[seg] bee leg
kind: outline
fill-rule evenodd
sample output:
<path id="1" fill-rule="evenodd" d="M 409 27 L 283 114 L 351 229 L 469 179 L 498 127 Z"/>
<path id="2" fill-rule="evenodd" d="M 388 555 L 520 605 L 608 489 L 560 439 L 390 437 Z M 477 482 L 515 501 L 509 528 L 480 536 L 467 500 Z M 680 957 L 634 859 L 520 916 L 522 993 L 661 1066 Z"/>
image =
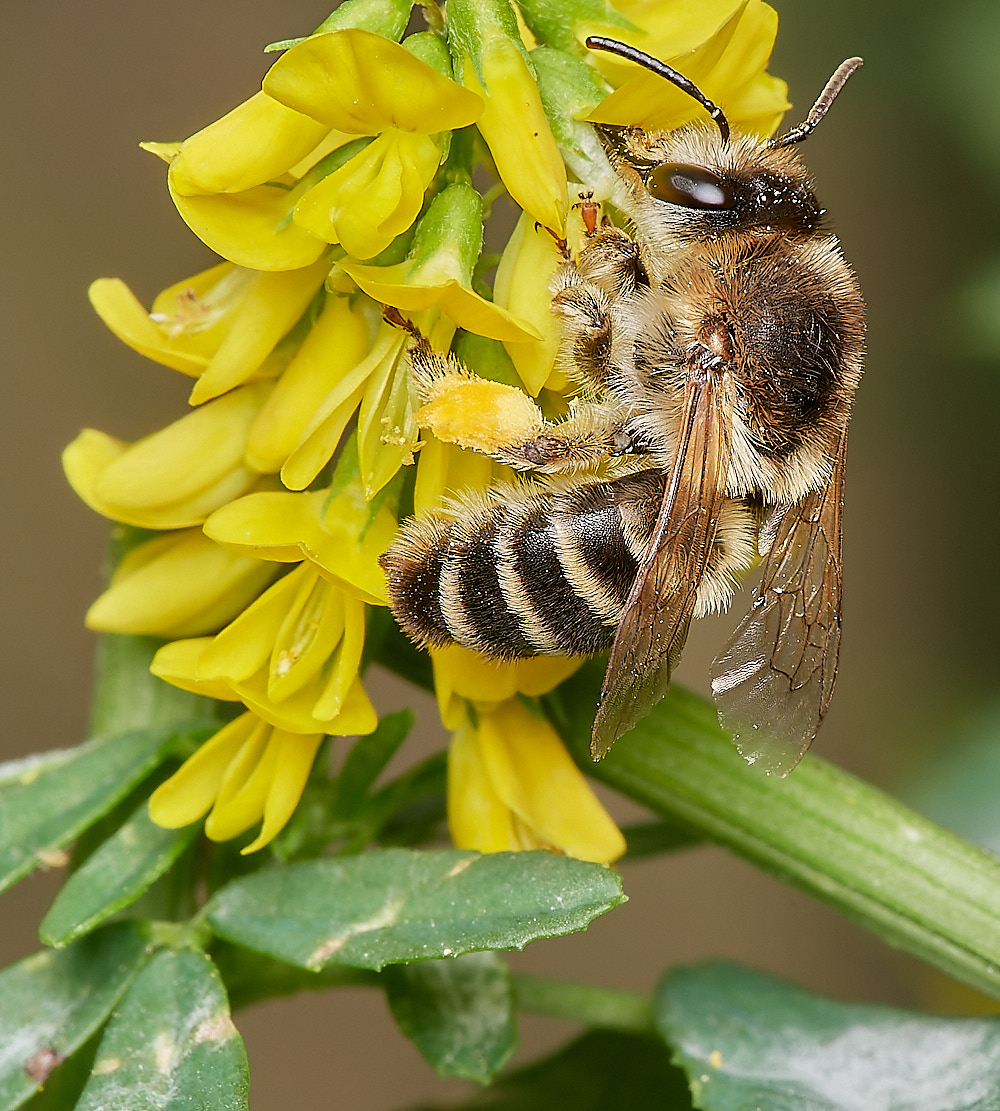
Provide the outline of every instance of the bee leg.
<path id="1" fill-rule="evenodd" d="M 548 474 L 570 473 L 594 466 L 610 456 L 645 453 L 646 449 L 637 435 L 623 418 L 621 409 L 594 403 L 577 402 L 572 405 L 570 416 L 561 422 L 547 424 L 538 434 L 520 442 L 512 442 L 492 452 L 494 457 L 516 469 Z"/>

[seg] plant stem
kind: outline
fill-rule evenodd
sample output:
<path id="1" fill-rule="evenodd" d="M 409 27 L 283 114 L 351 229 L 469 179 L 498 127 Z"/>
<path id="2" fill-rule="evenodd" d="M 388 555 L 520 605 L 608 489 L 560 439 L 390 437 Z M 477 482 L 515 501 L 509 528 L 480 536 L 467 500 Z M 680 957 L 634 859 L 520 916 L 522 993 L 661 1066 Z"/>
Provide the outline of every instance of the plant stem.
<path id="1" fill-rule="evenodd" d="M 655 1034 L 652 1000 L 648 997 L 637 993 L 535 976 L 515 974 L 512 978 L 515 990 L 518 1008 L 528 1012 L 580 1022 L 590 1026 L 642 1035 Z"/>

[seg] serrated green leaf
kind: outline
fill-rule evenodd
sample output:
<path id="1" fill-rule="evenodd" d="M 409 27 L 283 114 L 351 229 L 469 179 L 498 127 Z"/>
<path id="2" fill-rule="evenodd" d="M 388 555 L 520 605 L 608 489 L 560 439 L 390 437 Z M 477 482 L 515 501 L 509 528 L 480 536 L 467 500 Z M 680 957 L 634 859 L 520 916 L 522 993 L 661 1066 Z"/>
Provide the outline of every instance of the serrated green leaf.
<path id="1" fill-rule="evenodd" d="M 595 766 L 589 756 L 591 722 L 601 679 L 600 667 L 589 665 L 566 681 L 547 703 L 577 760 L 589 773 L 664 816 L 698 832 L 842 912 L 897 947 L 930 962 L 963 982 L 1000 999 L 1000 861 L 933 823 L 871 785 L 809 753 L 786 779 L 771 778 L 746 765 L 720 728 L 714 705 L 677 686 Z"/>
<path id="2" fill-rule="evenodd" d="M 16 1108 L 32 1095 L 60 1060 L 71 1056 L 101 1025 L 145 960 L 145 939 L 134 925 L 122 924 L 101 930 L 60 952 L 44 950 L 0 972 L 0 1111 Z"/>
<path id="3" fill-rule="evenodd" d="M 69 878 L 41 923 L 40 936 L 43 942 L 59 947 L 86 933 L 117 911 L 133 902 L 167 869 L 196 835 L 198 827 L 193 825 L 177 830 L 164 829 L 151 821 L 145 800 L 124 824 L 88 858 L 81 868 Z"/>
<path id="4" fill-rule="evenodd" d="M 457 1106 L 449 1105 L 447 1111 L 605 1111 L 619 1108 L 623 1111 L 690 1111 L 692 1106 L 683 1072 L 671 1064 L 669 1051 L 660 1041 L 650 1038 L 605 1031 L 593 1031 L 582 1036 L 551 1056 L 503 1077 L 489 1090 Z M 418 1111 L 446 1111 L 442 1108 L 424 1107 Z"/>
<path id="5" fill-rule="evenodd" d="M 886 1007 L 833 1002 L 768 976 L 722 961 L 670 972 L 659 989 L 656 1003 L 659 1032 L 675 1047 L 675 1057 L 689 1075 L 695 1106 L 707 1111 L 743 1111 L 761 1106 L 770 1111 L 995 1111 L 1000 1105 L 1000 1019 L 931 1017 Z"/>
<path id="6" fill-rule="evenodd" d="M 455 959 L 424 961 L 387 968 L 383 974 L 390 1009 L 401 1031 L 412 1040 L 429 1064 L 442 1076 L 452 1076 L 488 1084 L 507 1061 L 517 1044 L 517 1031 L 510 977 L 506 964 L 495 952 L 470 953 Z"/>
<path id="7" fill-rule="evenodd" d="M 153 957 L 119 1004 L 98 1049 L 90 1078 L 76 1106 L 76 1111 L 168 1111 L 242 1111 L 247 1107 L 248 1073 L 245 1048 L 232 1022 L 222 981 L 208 956 L 191 950 L 162 950 Z"/>
<path id="8" fill-rule="evenodd" d="M 420 851 L 386 848 L 343 859 L 311 861 L 258 873 L 227 885 L 205 907 L 206 919 L 220 936 L 302 967 L 317 969 L 331 962 L 378 970 L 387 964 L 493 949 L 519 949 L 536 938 L 557 936 L 583 929 L 593 918 L 624 901 L 619 875 L 604 867 L 540 851 L 483 855 L 460 850 Z"/>
<path id="9" fill-rule="evenodd" d="M 172 737 L 168 732 L 144 730 L 127 733 L 107 739 L 96 739 L 83 745 L 68 759 L 43 767 L 41 771 L 27 770 L 15 788 L 12 784 L 0 793 L 0 891 L 29 874 L 40 862 L 40 854 L 61 848 L 110 809 L 160 761 Z"/>

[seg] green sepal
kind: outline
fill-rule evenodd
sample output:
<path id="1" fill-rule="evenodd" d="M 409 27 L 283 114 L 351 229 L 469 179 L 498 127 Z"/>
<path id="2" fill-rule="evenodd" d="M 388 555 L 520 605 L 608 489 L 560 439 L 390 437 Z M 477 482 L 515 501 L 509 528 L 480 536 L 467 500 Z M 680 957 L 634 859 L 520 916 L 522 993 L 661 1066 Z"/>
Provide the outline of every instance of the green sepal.
<path id="1" fill-rule="evenodd" d="M 454 61 L 455 73 L 461 75 L 466 57 L 470 59 L 480 84 L 489 92 L 483 71 L 482 58 L 485 39 L 501 36 L 508 38 L 522 55 L 531 70 L 530 57 L 523 44 L 515 15 L 509 0 L 448 0 L 447 15 L 448 44 Z"/>
<path id="2" fill-rule="evenodd" d="M 633 24 L 603 0 L 518 0 L 518 6 L 526 24 L 538 42 L 565 50 L 579 51 L 581 34 L 590 32 L 597 24 L 602 32 L 618 30 L 642 33 L 640 29 Z"/>

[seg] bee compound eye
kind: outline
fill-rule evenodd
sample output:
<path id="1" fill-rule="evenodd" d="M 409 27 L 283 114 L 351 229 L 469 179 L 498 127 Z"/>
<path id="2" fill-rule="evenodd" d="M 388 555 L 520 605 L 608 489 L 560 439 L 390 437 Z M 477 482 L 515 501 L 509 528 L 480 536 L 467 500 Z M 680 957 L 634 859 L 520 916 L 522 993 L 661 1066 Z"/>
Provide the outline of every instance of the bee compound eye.
<path id="1" fill-rule="evenodd" d="M 713 210 L 729 209 L 735 207 L 735 199 L 731 187 L 712 171 L 700 166 L 675 163 L 664 163 L 654 169 L 647 184 L 647 191 L 656 199 L 690 208 Z"/>

